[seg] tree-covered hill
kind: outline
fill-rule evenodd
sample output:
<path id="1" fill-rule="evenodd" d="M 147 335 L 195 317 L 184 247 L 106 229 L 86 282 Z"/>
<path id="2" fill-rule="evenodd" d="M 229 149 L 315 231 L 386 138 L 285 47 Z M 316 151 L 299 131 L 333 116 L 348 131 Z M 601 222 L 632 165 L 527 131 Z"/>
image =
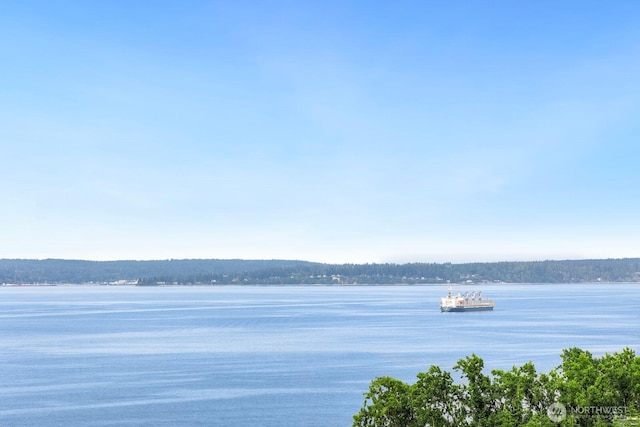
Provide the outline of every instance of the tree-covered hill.
<path id="1" fill-rule="evenodd" d="M 156 277 L 169 277 L 183 283 L 183 278 L 194 276 L 215 274 L 228 275 L 246 274 L 259 270 L 270 268 L 288 268 L 299 267 L 310 263 L 302 261 L 276 260 L 225 260 L 213 259 L 209 260 L 199 259 L 147 261 L 93 261 L 50 259 L 40 260 L 16 259 L 0 259 L 0 283 L 91 283 L 112 282 L 121 280 L 132 281 Z"/>
<path id="2" fill-rule="evenodd" d="M 54 283 L 107 283 L 119 281 L 136 281 L 142 285 L 172 284 L 392 284 L 450 283 L 477 282 L 538 283 L 609 282 L 640 282 L 640 258 L 626 259 L 546 261 L 518 262 L 470 263 L 460 264 L 442 263 L 374 264 L 328 264 L 289 260 L 197 260 L 119 261 L 91 261 L 48 259 L 42 260 L 0 259 L 0 283 L 15 284 Z"/>

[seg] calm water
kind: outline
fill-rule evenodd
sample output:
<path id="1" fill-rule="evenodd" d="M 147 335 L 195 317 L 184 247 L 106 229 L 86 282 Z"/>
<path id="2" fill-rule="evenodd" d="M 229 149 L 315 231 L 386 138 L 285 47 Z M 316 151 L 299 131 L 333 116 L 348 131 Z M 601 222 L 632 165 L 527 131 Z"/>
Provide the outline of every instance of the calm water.
<path id="1" fill-rule="evenodd" d="M 348 426 L 359 409 L 371 378 L 388 374 L 412 382 L 416 373 L 436 364 L 450 370 L 457 360 L 474 352 L 484 358 L 488 369 L 503 369 L 532 360 L 542 372 L 558 365 L 560 349 L 578 346 L 599 354 L 628 346 L 640 352 L 640 285 L 601 284 L 593 285 L 483 285 L 484 295 L 497 301 L 496 311 L 480 313 L 439 313 L 438 300 L 448 291 L 444 286 L 298 287 L 78 287 L 0 287 L 0 427 L 26 426 Z"/>

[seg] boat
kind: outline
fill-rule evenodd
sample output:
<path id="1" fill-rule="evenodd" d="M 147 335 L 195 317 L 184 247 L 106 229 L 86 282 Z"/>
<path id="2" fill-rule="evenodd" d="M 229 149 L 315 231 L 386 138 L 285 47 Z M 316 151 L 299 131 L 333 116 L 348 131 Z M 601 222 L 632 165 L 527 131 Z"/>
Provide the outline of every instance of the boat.
<path id="1" fill-rule="evenodd" d="M 471 293 L 471 295 L 466 291 L 463 296 L 459 292 L 455 296 L 449 291 L 448 296 L 440 299 L 440 306 L 441 312 L 456 312 L 479 311 L 490 311 L 494 309 L 494 302 L 491 300 L 483 300 L 481 291 Z"/>

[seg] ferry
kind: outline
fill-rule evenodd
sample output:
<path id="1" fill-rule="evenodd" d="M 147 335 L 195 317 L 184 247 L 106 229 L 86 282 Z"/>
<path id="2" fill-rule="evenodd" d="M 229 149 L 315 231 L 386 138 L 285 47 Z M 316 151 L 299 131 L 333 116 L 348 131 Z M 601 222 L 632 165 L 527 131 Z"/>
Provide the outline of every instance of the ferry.
<path id="1" fill-rule="evenodd" d="M 455 296 L 449 291 L 448 296 L 440 299 L 440 306 L 441 312 L 456 312 L 479 311 L 491 311 L 494 307 L 494 302 L 491 300 L 486 300 L 482 299 L 482 294 L 480 291 L 471 293 L 471 295 L 466 291 L 463 296 L 459 293 Z"/>

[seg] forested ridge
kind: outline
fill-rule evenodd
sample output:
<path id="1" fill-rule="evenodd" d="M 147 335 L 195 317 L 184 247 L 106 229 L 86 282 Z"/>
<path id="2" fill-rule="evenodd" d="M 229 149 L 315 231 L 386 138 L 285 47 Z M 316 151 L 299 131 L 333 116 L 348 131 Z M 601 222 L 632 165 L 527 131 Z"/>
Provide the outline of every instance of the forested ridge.
<path id="1" fill-rule="evenodd" d="M 530 283 L 616 282 L 640 282 L 640 258 L 619 259 L 474 263 L 455 264 L 451 263 L 363 264 L 328 264 L 291 260 L 230 260 L 210 259 L 139 261 L 111 261 L 0 259 L 0 283 L 8 284 L 69 283 L 98 283 L 133 282 L 143 285 L 174 284 L 405 284 L 483 282 Z"/>

